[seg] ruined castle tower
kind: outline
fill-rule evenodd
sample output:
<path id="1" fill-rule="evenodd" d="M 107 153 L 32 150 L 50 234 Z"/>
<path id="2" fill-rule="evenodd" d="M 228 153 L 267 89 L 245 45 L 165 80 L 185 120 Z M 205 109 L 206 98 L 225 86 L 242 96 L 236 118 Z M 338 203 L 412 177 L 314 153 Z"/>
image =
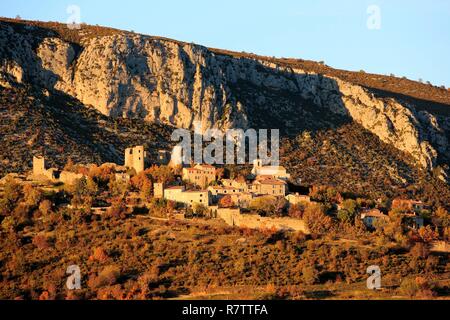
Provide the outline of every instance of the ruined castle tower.
<path id="1" fill-rule="evenodd" d="M 125 166 L 129 168 L 135 169 L 136 173 L 140 173 L 140 172 L 144 171 L 144 163 L 146 155 L 146 153 L 144 149 L 144 146 L 137 146 L 133 148 L 127 148 L 125 152 Z"/>
<path id="2" fill-rule="evenodd" d="M 33 156 L 33 174 L 34 176 L 45 175 L 46 171 L 45 166 L 45 158 L 40 156 Z"/>

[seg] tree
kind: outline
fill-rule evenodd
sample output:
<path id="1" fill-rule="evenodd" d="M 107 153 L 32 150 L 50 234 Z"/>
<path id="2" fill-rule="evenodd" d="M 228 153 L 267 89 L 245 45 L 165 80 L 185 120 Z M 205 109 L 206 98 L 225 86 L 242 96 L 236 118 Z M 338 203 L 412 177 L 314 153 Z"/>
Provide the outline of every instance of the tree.
<path id="1" fill-rule="evenodd" d="M 295 204 L 290 206 L 288 212 L 288 216 L 292 218 L 301 219 L 303 218 L 304 213 L 306 206 L 307 205 L 303 204 L 299 203 L 301 204 Z"/>
<path id="2" fill-rule="evenodd" d="M 346 223 L 350 223 L 350 224 L 354 221 L 354 217 L 349 211 L 345 209 L 340 209 L 337 214 L 337 218 L 341 221 Z"/>
<path id="3" fill-rule="evenodd" d="M 342 209 L 338 211 L 338 212 L 337 216 L 340 221 L 351 224 L 355 221 L 355 218 L 357 214 L 358 203 L 355 200 L 351 199 L 347 199 L 342 202 Z"/>
<path id="4" fill-rule="evenodd" d="M 105 217 L 109 218 L 124 219 L 126 218 L 127 210 L 127 208 L 123 201 L 124 200 L 119 197 L 112 199 L 112 203 L 111 205 L 106 212 L 106 213 Z"/>
<path id="5" fill-rule="evenodd" d="M 314 266 L 305 266 L 302 270 L 302 278 L 305 283 L 309 285 L 313 285 L 314 284 L 318 281 L 319 275 L 319 274 L 317 270 Z"/>
<path id="6" fill-rule="evenodd" d="M 128 187 L 127 183 L 126 183 L 122 181 L 118 181 L 115 176 L 111 176 L 111 177 L 108 184 L 108 188 L 112 197 L 123 197 L 127 191 Z"/>
<path id="7" fill-rule="evenodd" d="M 154 179 L 151 179 L 155 182 L 163 183 L 164 184 L 168 184 L 175 181 L 175 176 L 173 171 L 171 167 L 167 166 L 157 166 L 155 165 L 150 168 L 146 170 L 145 169 L 145 174 L 149 175 Z"/>
<path id="8" fill-rule="evenodd" d="M 17 222 L 16 219 L 12 216 L 6 216 L 1 223 L 1 227 L 6 231 L 10 231 L 15 230 L 13 229 L 17 226 Z"/>
<path id="9" fill-rule="evenodd" d="M 76 180 L 73 186 L 69 187 L 69 192 L 73 193 L 72 205 L 76 207 L 80 206 L 87 207 L 91 207 L 93 201 L 93 197 L 97 196 L 98 190 L 98 185 L 94 182 L 92 178 L 83 176 L 82 178 Z"/>
<path id="10" fill-rule="evenodd" d="M 424 243 L 429 243 L 438 239 L 439 237 L 439 233 L 431 228 L 431 226 L 427 226 L 425 227 L 421 227 L 418 231 L 418 233 L 421 239 Z"/>
<path id="11" fill-rule="evenodd" d="M 75 172 L 76 170 L 75 165 L 72 159 L 70 158 L 69 158 L 65 166 L 64 167 L 64 171 Z"/>
<path id="12" fill-rule="evenodd" d="M 7 215 L 11 213 L 14 209 L 18 203 L 20 198 L 22 197 L 22 187 L 16 182 L 14 178 L 10 177 L 7 177 L 4 185 L 4 189 L 3 196 L 0 200 L 0 214 Z"/>
<path id="13" fill-rule="evenodd" d="M 149 201 L 152 198 L 153 194 L 153 184 L 151 180 L 147 178 L 148 179 L 145 179 L 142 185 L 140 193 L 141 198 L 145 201 Z"/>
<path id="14" fill-rule="evenodd" d="M 332 221 L 330 217 L 326 215 L 323 206 L 319 204 L 310 204 L 306 209 L 304 213 L 303 217 L 310 231 L 314 233 L 325 233 L 330 229 L 332 225 Z"/>
<path id="15" fill-rule="evenodd" d="M 264 196 L 253 199 L 250 204 L 250 209 L 256 211 L 259 215 L 263 216 L 282 215 L 282 211 L 283 211 L 287 203 L 285 199 L 283 198 L 278 199 L 277 197 L 269 196 Z"/>
<path id="16" fill-rule="evenodd" d="M 435 225 L 443 227 L 450 227 L 450 215 L 445 208 L 441 207 L 439 207 L 436 211 L 432 217 L 432 220 Z"/>
<path id="17" fill-rule="evenodd" d="M 427 258 L 429 254 L 429 251 L 427 247 L 424 243 L 416 243 L 410 250 L 410 254 L 415 258 Z"/>
<path id="18" fill-rule="evenodd" d="M 31 207 L 36 207 L 40 202 L 42 198 L 42 193 L 39 189 L 35 188 L 30 184 L 26 184 L 23 188 L 24 199 L 25 203 Z"/>
<path id="19" fill-rule="evenodd" d="M 403 215 L 399 209 L 395 209 L 388 212 L 389 219 L 385 223 L 381 223 L 377 225 L 377 229 L 385 236 L 389 239 L 403 244 L 405 243 L 407 239 L 404 234 L 403 219 Z"/>
<path id="20" fill-rule="evenodd" d="M 202 216 L 206 216 L 208 210 L 204 205 L 197 203 L 195 203 L 193 207 L 193 212 L 199 216 L 204 217 Z"/>
<path id="21" fill-rule="evenodd" d="M 39 206 L 39 211 L 43 214 L 41 215 L 46 216 L 50 214 L 52 209 L 52 205 L 53 205 L 51 201 L 47 200 L 42 200 Z"/>
<path id="22" fill-rule="evenodd" d="M 229 208 L 234 206 L 235 205 L 230 195 L 226 195 L 220 199 L 218 203 L 219 207 L 224 208 Z"/>

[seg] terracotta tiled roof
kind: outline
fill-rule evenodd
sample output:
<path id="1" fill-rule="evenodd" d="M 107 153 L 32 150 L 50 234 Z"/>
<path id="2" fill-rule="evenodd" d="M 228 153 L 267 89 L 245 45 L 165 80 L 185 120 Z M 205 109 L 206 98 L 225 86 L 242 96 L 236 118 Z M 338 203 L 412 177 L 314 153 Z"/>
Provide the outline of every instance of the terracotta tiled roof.
<path id="1" fill-rule="evenodd" d="M 371 209 L 373 210 L 367 210 L 362 212 L 362 216 L 363 215 L 366 217 L 387 217 L 387 216 L 383 214 L 380 210 L 376 209 Z"/>
<path id="2" fill-rule="evenodd" d="M 215 167 L 211 165 L 207 164 L 197 164 L 196 167 L 210 168 L 215 169 Z"/>
<path id="3" fill-rule="evenodd" d="M 184 189 L 184 187 L 182 186 L 174 186 L 166 188 L 166 190 L 171 190 Z"/>
<path id="4" fill-rule="evenodd" d="M 260 184 L 273 185 L 284 185 L 287 183 L 285 182 L 280 180 L 272 179 L 263 179 L 265 180 L 261 180 L 255 181 L 256 184 Z"/>
<path id="5" fill-rule="evenodd" d="M 217 190 L 234 190 L 239 189 L 234 187 L 218 186 L 213 186 L 212 189 Z"/>

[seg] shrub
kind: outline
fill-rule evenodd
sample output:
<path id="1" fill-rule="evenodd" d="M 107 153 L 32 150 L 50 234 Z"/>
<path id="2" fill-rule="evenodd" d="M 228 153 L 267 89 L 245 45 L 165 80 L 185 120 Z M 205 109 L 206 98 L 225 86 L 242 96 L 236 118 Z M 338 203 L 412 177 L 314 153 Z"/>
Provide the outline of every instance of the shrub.
<path id="1" fill-rule="evenodd" d="M 46 249 L 50 247 L 50 242 L 48 238 L 45 235 L 39 234 L 35 236 L 34 235 L 32 242 L 38 249 Z"/>
<path id="2" fill-rule="evenodd" d="M 98 275 L 99 276 L 93 277 L 91 276 L 88 282 L 89 287 L 94 288 L 98 288 L 115 285 L 120 275 L 120 269 L 117 267 L 112 265 L 104 268 Z"/>
<path id="3" fill-rule="evenodd" d="M 104 249 L 97 247 L 99 248 L 95 248 L 92 255 L 91 255 L 89 259 L 91 260 L 100 261 L 98 262 L 103 262 L 107 261 L 109 257 L 108 256 Z"/>
<path id="4" fill-rule="evenodd" d="M 313 233 L 318 233 L 318 234 L 327 232 L 331 228 L 332 224 L 331 218 L 324 213 L 323 205 L 317 204 L 310 204 L 306 209 L 303 217 L 309 229 Z"/>
<path id="5" fill-rule="evenodd" d="M 302 204 L 294 204 L 296 205 L 291 205 L 288 211 L 288 216 L 294 218 L 298 219 L 302 219 L 305 209 L 306 205 Z"/>
<path id="6" fill-rule="evenodd" d="M 8 216 L 4 218 L 1 224 L 2 228 L 6 231 L 12 231 L 16 227 L 17 223 L 14 217 L 12 216 Z"/>
<path id="7" fill-rule="evenodd" d="M 52 206 L 52 202 L 48 200 L 43 200 L 39 205 L 39 211 L 43 214 L 41 215 L 46 216 L 50 214 L 51 212 Z"/>
<path id="8" fill-rule="evenodd" d="M 42 198 L 42 193 L 39 189 L 35 188 L 30 184 L 26 184 L 23 189 L 24 199 L 25 203 L 30 206 L 32 207 L 36 207 L 40 202 Z"/>
<path id="9" fill-rule="evenodd" d="M 415 278 L 407 278 L 402 281 L 399 289 L 400 293 L 409 297 L 413 297 L 430 298 L 434 296 L 435 294 L 431 285 L 428 280 L 422 277 L 417 277 Z"/>
<path id="10" fill-rule="evenodd" d="M 7 177 L 4 185 L 4 189 L 3 196 L 0 200 L 0 214 L 7 215 L 13 211 L 22 195 L 22 188 L 12 177 Z"/>
<path id="11" fill-rule="evenodd" d="M 205 206 L 201 204 L 195 203 L 193 207 L 193 212 L 199 216 L 203 217 L 204 216 L 205 216 L 208 210 Z"/>
<path id="12" fill-rule="evenodd" d="M 428 249 L 424 243 L 417 243 L 411 248 L 410 253 L 414 258 L 427 258 L 429 254 L 429 250 Z"/>
<path id="13" fill-rule="evenodd" d="M 314 284 L 318 281 L 319 277 L 319 273 L 318 272 L 314 266 L 305 266 L 302 270 L 302 278 L 305 283 L 309 285 L 313 285 Z"/>
<path id="14" fill-rule="evenodd" d="M 287 205 L 287 201 L 283 198 L 279 198 L 272 196 L 263 196 L 252 200 L 250 204 L 250 209 L 256 211 L 258 215 L 265 216 L 271 216 L 273 215 L 278 216 L 282 216 L 285 209 Z"/>
<path id="15" fill-rule="evenodd" d="M 218 203 L 219 207 L 224 208 L 229 208 L 234 206 L 234 204 L 230 195 L 226 195 L 220 199 Z"/>

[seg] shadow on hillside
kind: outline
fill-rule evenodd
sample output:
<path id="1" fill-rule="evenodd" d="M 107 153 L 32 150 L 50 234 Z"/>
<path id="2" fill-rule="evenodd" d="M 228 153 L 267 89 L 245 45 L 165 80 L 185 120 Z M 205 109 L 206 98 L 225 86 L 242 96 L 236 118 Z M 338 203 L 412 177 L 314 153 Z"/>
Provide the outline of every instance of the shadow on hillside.
<path id="1" fill-rule="evenodd" d="M 335 295 L 332 291 L 328 290 L 319 290 L 315 291 L 309 291 L 305 292 L 305 297 L 308 299 L 325 299 L 333 297 Z"/>

